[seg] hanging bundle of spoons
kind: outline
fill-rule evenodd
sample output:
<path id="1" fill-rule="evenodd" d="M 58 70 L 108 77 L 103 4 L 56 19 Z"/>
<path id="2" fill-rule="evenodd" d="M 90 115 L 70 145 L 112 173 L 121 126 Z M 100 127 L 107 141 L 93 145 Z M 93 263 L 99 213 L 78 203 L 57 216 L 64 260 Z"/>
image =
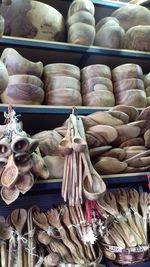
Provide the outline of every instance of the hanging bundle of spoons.
<path id="1" fill-rule="evenodd" d="M 83 125 L 82 120 L 78 115 L 77 117 L 74 113 L 69 116 L 67 131 L 65 137 L 60 141 L 59 146 L 59 150 L 61 154 L 65 156 L 64 168 L 61 194 L 64 199 L 64 202 L 68 200 L 70 205 L 74 206 L 75 205 L 81 204 L 83 200 L 82 193 L 88 198 L 93 200 L 98 199 L 101 194 L 105 192 L 106 188 L 105 184 L 102 180 L 100 176 L 95 170 L 91 162 L 90 158 Z"/>
<path id="2" fill-rule="evenodd" d="M 49 172 L 46 166 L 38 148 L 38 141 L 31 138 L 22 128 L 22 124 L 18 121 L 18 117 L 16 115 L 15 111 L 9 106 L 8 110 L 8 114 L 4 113 L 6 120 L 5 119 L 6 124 L 2 135 L 0 138 L 0 179 L 2 187 L 1 188 L 1 195 L 2 199 L 7 203 L 5 204 L 9 204 L 17 199 L 20 193 L 25 194 L 33 185 L 36 179 L 39 177 L 46 180 L 49 176 Z"/>

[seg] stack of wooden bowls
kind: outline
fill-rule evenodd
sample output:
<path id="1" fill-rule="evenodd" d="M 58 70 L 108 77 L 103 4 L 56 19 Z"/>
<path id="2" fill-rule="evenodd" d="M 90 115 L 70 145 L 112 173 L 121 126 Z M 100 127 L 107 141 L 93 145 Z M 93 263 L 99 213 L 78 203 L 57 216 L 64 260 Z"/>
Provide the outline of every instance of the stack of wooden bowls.
<path id="1" fill-rule="evenodd" d="M 95 65 L 91 65 L 86 67 L 81 70 L 81 79 L 82 83 L 81 84 L 83 101 L 83 105 L 86 106 L 92 106 L 107 107 L 111 107 L 115 105 L 115 100 L 113 92 L 113 86 L 111 80 L 111 71 L 109 67 L 105 65 L 97 64 Z"/>
<path id="2" fill-rule="evenodd" d="M 145 91 L 147 99 L 147 106 L 150 106 L 150 73 L 146 74 L 144 77 L 144 81 Z"/>
<path id="3" fill-rule="evenodd" d="M 8 84 L 5 90 L 1 95 L 1 99 L 3 103 L 16 104 L 23 104 L 38 105 L 43 103 L 44 97 L 43 83 L 40 78 L 42 74 L 43 70 L 43 66 L 42 62 L 39 62 L 35 63 L 28 60 L 22 56 L 15 50 L 11 48 L 6 48 L 3 52 L 1 56 L 2 61 L 5 65 L 7 69 L 9 76 Z"/>
<path id="4" fill-rule="evenodd" d="M 82 102 L 80 90 L 80 70 L 77 66 L 69 64 L 61 63 L 55 63 L 53 64 L 49 64 L 44 67 L 43 78 L 46 95 L 45 100 L 45 104 L 48 105 L 55 105 L 72 106 L 76 105 L 79 106 L 83 103 Z"/>
<path id="5" fill-rule="evenodd" d="M 116 103 L 116 105 L 123 104 L 132 106 L 140 108 L 146 107 L 147 103 L 146 95 L 144 89 L 143 74 L 142 69 L 139 65 L 135 64 L 132 64 L 128 63 L 130 64 L 125 64 L 118 66 L 112 70 L 112 78 L 114 87 L 114 91 Z"/>
<path id="6" fill-rule="evenodd" d="M 119 23 L 118 19 L 111 17 L 106 17 L 102 19 L 101 19 L 96 26 L 96 32 L 95 45 L 110 48 L 115 48 L 117 49 L 122 47 L 123 40 L 125 33 L 124 29 L 119 25 Z"/>
<path id="7" fill-rule="evenodd" d="M 93 44 L 95 37 L 95 22 L 94 15 L 95 11 L 93 3 L 89 0 L 74 0 L 71 4 L 69 8 L 67 21 L 68 31 L 68 42 L 71 43 L 75 44 L 86 45 L 88 46 Z"/>

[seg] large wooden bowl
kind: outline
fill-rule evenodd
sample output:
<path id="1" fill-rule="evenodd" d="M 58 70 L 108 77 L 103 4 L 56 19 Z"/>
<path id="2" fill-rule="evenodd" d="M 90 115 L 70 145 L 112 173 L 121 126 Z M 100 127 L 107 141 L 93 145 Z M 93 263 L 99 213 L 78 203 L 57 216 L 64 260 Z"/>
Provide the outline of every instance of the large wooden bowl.
<path id="1" fill-rule="evenodd" d="M 146 8 L 142 6 L 136 5 L 131 5 L 131 4 L 122 7 L 113 12 L 111 16 L 116 18 L 119 20 L 120 26 L 124 28 L 126 32 L 129 28 L 136 26 L 137 25 L 150 25 L 150 11 Z"/>
<path id="2" fill-rule="evenodd" d="M 84 95 L 83 98 L 83 105 L 85 106 L 89 106 L 106 107 L 111 107 L 115 105 L 115 101 L 114 94 L 110 91 L 104 90 L 100 90 L 98 91 L 94 91 Z"/>
<path id="3" fill-rule="evenodd" d="M 56 90 L 62 88 L 72 88 L 72 89 L 80 91 L 80 81 L 72 77 L 67 76 L 63 76 L 63 75 L 61 76 L 51 76 L 47 77 L 46 81 L 45 82 L 45 90 Z"/>
<path id="4" fill-rule="evenodd" d="M 80 11 L 79 11 L 73 14 L 72 16 L 68 17 L 67 22 L 67 26 L 69 27 L 73 24 L 79 22 L 85 23 L 90 25 L 95 26 L 95 20 L 93 15 L 87 11 L 82 10 Z"/>
<path id="5" fill-rule="evenodd" d="M 123 104 L 131 106 L 138 108 L 142 108 L 146 107 L 147 103 L 147 101 L 145 91 L 137 89 L 129 89 L 131 90 L 127 90 L 118 94 L 117 94 L 116 98 L 116 102 L 117 106 L 119 104 Z"/>
<path id="6" fill-rule="evenodd" d="M 143 79 L 143 74 L 142 69 L 139 65 L 130 63 L 126 63 L 128 64 L 123 64 L 118 66 L 112 70 L 112 78 L 114 82 L 119 81 L 123 79 L 131 79 L 129 78 Z"/>
<path id="7" fill-rule="evenodd" d="M 93 44 L 95 37 L 95 27 L 91 25 L 85 23 L 79 22 L 78 22 L 71 25 L 68 30 L 68 39 L 67 39 L 69 43 L 71 43 L 76 44 L 89 46 Z"/>
<path id="8" fill-rule="evenodd" d="M 17 74 L 19 75 L 15 74 L 17 75 L 13 75 L 9 76 L 9 85 L 12 84 L 18 84 L 23 83 L 32 84 L 37 86 L 43 88 L 44 84 L 43 86 L 43 83 L 40 78 L 37 77 L 33 75 Z"/>
<path id="9" fill-rule="evenodd" d="M 115 22 L 113 20 L 113 23 L 116 23 L 116 25 L 110 25 L 112 24 L 112 21 L 110 21 L 103 25 L 96 34 L 95 41 L 95 45 L 98 46 L 110 48 L 114 48 L 117 49 L 122 48 L 123 41 L 125 33 L 124 29 Z"/>
<path id="10" fill-rule="evenodd" d="M 45 104 L 48 105 L 53 105 L 70 106 L 81 106 L 82 102 L 81 95 L 79 92 L 79 91 L 69 88 L 61 88 L 58 90 L 49 91 L 46 93 Z"/>
<path id="11" fill-rule="evenodd" d="M 111 72 L 110 68 L 106 65 L 100 64 L 93 64 L 95 65 L 90 65 L 81 69 L 81 80 L 83 81 L 90 78 L 97 77 L 104 77 L 110 79 L 111 79 Z"/>
<path id="12" fill-rule="evenodd" d="M 0 61 L 0 94 L 3 93 L 6 88 L 8 84 L 8 80 L 9 78 L 7 70 L 5 66 L 1 60 Z"/>
<path id="13" fill-rule="evenodd" d="M 53 41 L 65 41 L 65 25 L 63 17 L 58 11 L 49 5 L 36 1 L 30 1 L 26 0 L 22 1 L 12 0 L 12 4 L 4 6 L 3 4 L 1 5 L 0 12 L 3 16 L 5 20 L 5 29 L 4 34 L 7 35 L 28 38 L 39 39 Z"/>
<path id="14" fill-rule="evenodd" d="M 85 94 L 95 90 L 95 91 L 100 89 L 98 88 L 102 88 L 102 86 L 105 86 L 105 89 L 111 91 L 113 91 L 113 86 L 111 80 L 107 78 L 101 77 L 92 77 L 94 78 L 90 78 L 82 82 L 82 86 L 81 91 L 82 89 L 82 94 Z"/>
<path id="15" fill-rule="evenodd" d="M 99 31 L 99 30 L 105 23 L 110 22 L 113 24 L 114 22 L 119 25 L 119 23 L 118 19 L 117 19 L 113 17 L 105 17 L 101 19 L 96 25 L 96 32 Z"/>
<path id="16" fill-rule="evenodd" d="M 45 79 L 45 77 L 56 76 L 56 75 L 60 76 L 60 75 L 73 77 L 79 80 L 80 80 L 80 71 L 79 67 L 76 66 L 71 64 L 63 63 L 54 63 L 50 64 L 44 66 L 43 75 Z"/>
<path id="17" fill-rule="evenodd" d="M 37 86 L 31 84 L 23 83 L 21 84 L 11 84 L 7 86 L 6 90 L 2 93 L 1 97 L 2 103 L 11 104 L 22 104 L 37 105 L 42 104 L 42 103 L 44 99 L 44 93 L 43 89 Z"/>
<path id="18" fill-rule="evenodd" d="M 123 48 L 128 49 L 134 50 L 145 51 L 150 52 L 150 26 L 144 25 L 144 26 L 139 25 L 131 28 L 126 32 L 124 39 Z"/>
<path id="19" fill-rule="evenodd" d="M 119 81 L 113 83 L 114 87 L 114 91 L 115 93 L 120 92 L 126 90 L 128 90 L 132 88 L 133 89 L 139 89 L 144 90 L 144 84 L 143 80 L 139 79 L 131 78 L 129 79 L 123 79 Z"/>

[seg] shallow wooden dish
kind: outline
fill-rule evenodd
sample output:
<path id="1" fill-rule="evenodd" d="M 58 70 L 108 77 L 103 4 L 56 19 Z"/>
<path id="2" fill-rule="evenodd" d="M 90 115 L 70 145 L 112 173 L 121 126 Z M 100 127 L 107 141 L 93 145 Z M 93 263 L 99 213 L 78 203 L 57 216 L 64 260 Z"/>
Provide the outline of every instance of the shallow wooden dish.
<path id="1" fill-rule="evenodd" d="M 21 84 L 14 84 L 8 85 L 6 89 L 1 96 L 2 103 L 11 104 L 22 104 L 39 105 L 43 103 L 44 97 L 44 93 L 43 89 L 37 86 L 30 84 L 23 83 Z"/>
<path id="2" fill-rule="evenodd" d="M 143 72 L 141 67 L 137 64 L 127 63 L 128 64 L 123 64 L 118 66 L 112 70 L 112 78 L 114 82 L 119 81 L 125 79 L 135 78 L 138 79 L 143 79 Z"/>
<path id="3" fill-rule="evenodd" d="M 60 75 L 73 77 L 79 80 L 80 80 L 80 71 L 79 67 L 76 66 L 71 64 L 63 63 L 52 63 L 54 64 L 49 64 L 44 66 L 43 73 L 44 77 L 50 76 L 53 75 L 57 76 L 56 75 L 60 76 Z"/>
<path id="4" fill-rule="evenodd" d="M 58 11 L 49 5 L 36 1 L 31 1 L 25 0 L 21 2 L 20 1 L 12 0 L 12 4 L 5 7 L 1 6 L 1 13 L 4 17 L 5 21 L 5 29 L 4 34 L 19 37 L 38 39 L 52 41 L 65 41 L 65 25 L 63 17 Z"/>
<path id="5" fill-rule="evenodd" d="M 81 69 L 81 80 L 83 81 L 90 78 L 97 77 L 104 77 L 110 79 L 111 79 L 111 72 L 110 68 L 106 65 L 100 64 L 93 64 L 95 65 L 90 65 Z"/>

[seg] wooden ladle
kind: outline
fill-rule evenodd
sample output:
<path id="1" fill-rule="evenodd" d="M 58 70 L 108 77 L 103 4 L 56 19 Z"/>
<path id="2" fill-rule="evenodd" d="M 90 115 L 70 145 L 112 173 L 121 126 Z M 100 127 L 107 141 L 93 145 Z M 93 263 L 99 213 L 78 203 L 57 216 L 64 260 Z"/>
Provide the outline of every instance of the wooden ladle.
<path id="1" fill-rule="evenodd" d="M 87 145 L 86 140 L 85 142 L 86 138 L 85 140 L 81 135 L 79 131 L 79 127 L 77 123 L 77 119 L 75 115 L 73 114 L 71 114 L 70 117 L 71 120 L 73 125 L 74 131 L 74 135 L 72 139 L 72 146 L 75 151 L 79 152 L 83 152 L 85 149 Z"/>
<path id="2" fill-rule="evenodd" d="M 12 139 L 11 146 L 12 151 L 16 153 L 24 152 L 29 150 L 30 143 L 29 142 L 28 138 L 24 136 L 18 135 L 20 134 L 15 134 Z"/>
<path id="3" fill-rule="evenodd" d="M 11 154 L 8 159 L 8 161 L 3 172 L 1 176 L 1 184 L 6 187 L 9 188 L 13 187 L 16 182 L 17 181 L 19 172 L 17 167 L 14 161 L 14 159 L 13 154 Z"/>
<path id="4" fill-rule="evenodd" d="M 15 209 L 11 214 L 11 219 L 12 223 L 14 226 L 18 234 L 18 251 L 17 266 L 22 267 L 23 267 L 23 257 L 22 242 L 21 237 L 22 231 L 24 227 L 27 220 L 27 211 L 24 209 Z"/>
<path id="5" fill-rule="evenodd" d="M 18 179 L 16 185 L 15 185 L 18 190 L 23 194 L 24 194 L 31 189 L 31 188 L 34 184 L 34 177 L 32 173 L 30 172 L 25 173 L 24 175 L 18 176 Z"/>
<path id="6" fill-rule="evenodd" d="M 101 194 L 103 194 L 106 190 L 106 186 L 101 177 L 96 171 L 93 166 L 90 159 L 88 147 L 86 144 L 86 148 L 84 153 L 82 153 L 82 158 L 85 169 L 84 171 L 83 190 L 86 197 L 91 200 L 95 200 L 99 198 Z M 80 134 L 85 141 L 86 139 L 84 129 L 82 121 L 80 117 L 79 116 L 77 122 L 79 126 L 78 126 L 80 133 Z"/>

